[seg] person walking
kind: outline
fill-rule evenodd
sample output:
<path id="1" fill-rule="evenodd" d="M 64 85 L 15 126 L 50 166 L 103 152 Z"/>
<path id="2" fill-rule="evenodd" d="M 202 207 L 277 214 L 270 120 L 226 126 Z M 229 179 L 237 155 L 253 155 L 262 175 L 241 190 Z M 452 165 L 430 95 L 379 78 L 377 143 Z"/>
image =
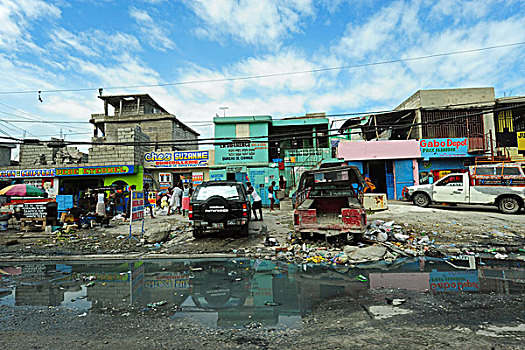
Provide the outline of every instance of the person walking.
<path id="1" fill-rule="evenodd" d="M 252 210 L 255 218 L 254 221 L 263 221 L 262 206 L 262 200 L 260 196 L 257 193 L 251 183 L 252 182 L 247 182 L 247 193 L 252 197 L 253 201 L 252 206 Z M 259 210 L 259 214 L 260 218 L 257 218 L 257 214 L 256 210 L 258 209 Z"/>
<path id="2" fill-rule="evenodd" d="M 274 181 L 272 181 L 271 186 L 268 187 L 268 197 L 270 200 L 270 211 L 274 211 L 275 195 L 275 188 L 276 182 Z"/>
<path id="3" fill-rule="evenodd" d="M 190 190 L 188 184 L 184 184 L 184 188 L 182 198 L 182 215 L 185 216 L 186 211 L 189 211 L 190 194 Z"/>
<path id="4" fill-rule="evenodd" d="M 175 186 L 172 190 L 172 195 L 170 203 L 170 208 L 168 214 L 169 215 L 170 215 L 170 211 L 172 207 L 174 208 L 172 212 L 181 214 L 181 203 L 183 190 L 178 186 Z"/>
<path id="5" fill-rule="evenodd" d="M 285 175 L 280 175 L 279 180 L 279 190 L 284 191 L 282 192 L 286 197 L 286 189 L 287 179 L 283 176 Z"/>
<path id="6" fill-rule="evenodd" d="M 149 201 L 149 184 L 145 184 L 143 187 L 144 199 L 144 209 L 149 208 L 150 214 L 152 219 L 156 218 L 155 217 L 153 213 L 153 207 L 151 203 Z"/>

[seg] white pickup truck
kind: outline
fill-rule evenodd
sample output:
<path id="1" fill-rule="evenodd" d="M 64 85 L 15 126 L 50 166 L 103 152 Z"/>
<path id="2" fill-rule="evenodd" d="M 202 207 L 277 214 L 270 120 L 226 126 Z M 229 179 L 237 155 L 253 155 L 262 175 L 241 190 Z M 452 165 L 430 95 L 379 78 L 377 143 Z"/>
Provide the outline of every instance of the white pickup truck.
<path id="1" fill-rule="evenodd" d="M 511 214 L 517 213 L 524 206 L 525 198 L 525 176 L 522 164 L 516 162 L 512 164 L 499 164 L 475 166 L 470 167 L 469 172 L 449 174 L 432 184 L 413 186 L 407 187 L 406 194 L 407 199 L 412 200 L 415 205 L 422 207 L 426 207 L 432 203 L 467 204 L 496 205 L 502 213 Z"/>

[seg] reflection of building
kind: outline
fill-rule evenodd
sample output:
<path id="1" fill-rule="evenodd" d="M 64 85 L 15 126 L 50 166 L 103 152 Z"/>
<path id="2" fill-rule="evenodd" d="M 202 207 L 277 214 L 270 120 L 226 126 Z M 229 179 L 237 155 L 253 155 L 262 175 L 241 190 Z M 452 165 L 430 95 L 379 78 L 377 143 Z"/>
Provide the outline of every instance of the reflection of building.
<path id="1" fill-rule="evenodd" d="M 509 260 L 503 261 L 495 259 L 483 259 L 484 264 L 479 266 L 480 291 L 485 292 L 495 292 L 499 294 L 523 294 L 525 291 L 525 267 L 522 261 L 517 261 Z"/>

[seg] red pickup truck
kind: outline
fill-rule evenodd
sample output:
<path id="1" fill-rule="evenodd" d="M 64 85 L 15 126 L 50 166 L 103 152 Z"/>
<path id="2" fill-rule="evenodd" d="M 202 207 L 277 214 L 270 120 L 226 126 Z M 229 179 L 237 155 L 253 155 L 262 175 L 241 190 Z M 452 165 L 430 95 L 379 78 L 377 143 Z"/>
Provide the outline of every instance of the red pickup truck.
<path id="1" fill-rule="evenodd" d="M 320 234 L 326 237 L 337 236 L 347 239 L 356 234 L 362 234 L 366 228 L 367 222 L 366 212 L 362 202 L 362 190 L 366 186 L 364 178 L 356 166 L 339 166 L 303 172 L 295 198 L 294 227 L 303 237 L 307 234 Z"/>

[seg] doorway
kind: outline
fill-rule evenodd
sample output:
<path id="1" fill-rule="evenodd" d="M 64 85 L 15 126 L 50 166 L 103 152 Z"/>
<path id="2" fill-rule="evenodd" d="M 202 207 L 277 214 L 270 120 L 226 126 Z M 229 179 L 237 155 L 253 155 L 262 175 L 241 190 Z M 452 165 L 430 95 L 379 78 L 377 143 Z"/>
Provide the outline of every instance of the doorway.
<path id="1" fill-rule="evenodd" d="M 385 161 L 369 161 L 368 164 L 368 176 L 372 182 L 376 187 L 374 192 L 379 193 L 387 193 L 386 169 L 385 165 Z"/>

